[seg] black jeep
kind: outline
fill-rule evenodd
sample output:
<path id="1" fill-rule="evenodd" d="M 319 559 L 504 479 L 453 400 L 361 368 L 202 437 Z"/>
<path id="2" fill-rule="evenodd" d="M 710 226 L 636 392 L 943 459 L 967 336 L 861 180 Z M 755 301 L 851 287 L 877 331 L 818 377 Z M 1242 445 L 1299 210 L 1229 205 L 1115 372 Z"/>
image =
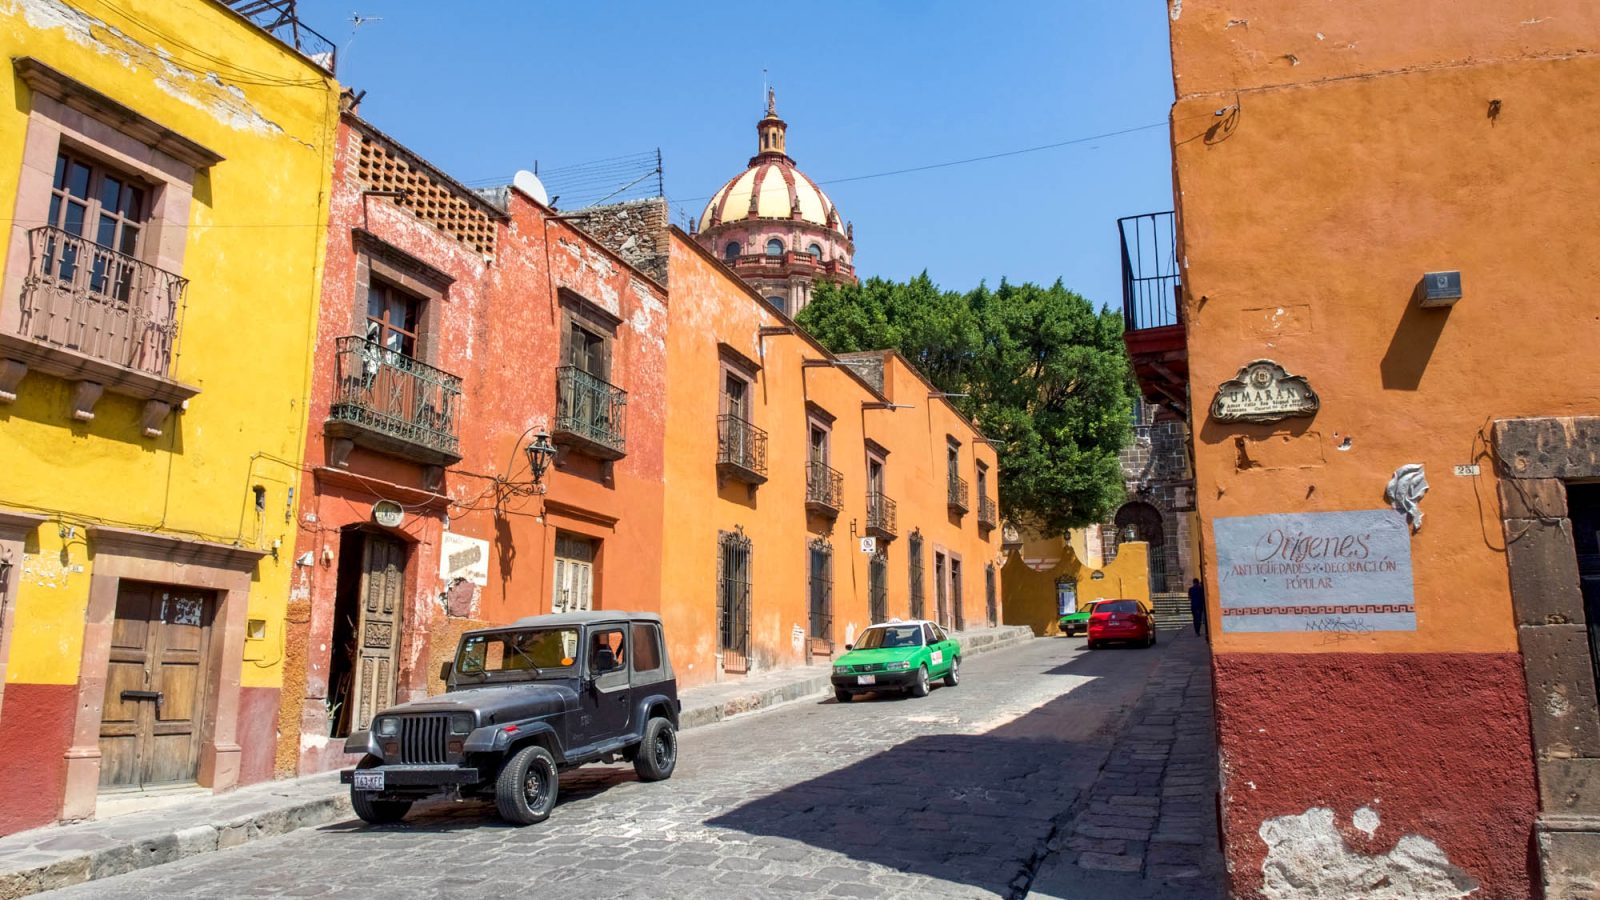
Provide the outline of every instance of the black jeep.
<path id="1" fill-rule="evenodd" d="M 366 754 L 356 768 L 342 771 L 341 782 L 350 784 L 353 809 L 366 822 L 383 823 L 401 820 L 416 800 L 436 795 L 493 797 L 501 817 L 515 824 L 532 824 L 546 819 L 556 803 L 559 770 L 594 762 L 631 761 L 642 781 L 668 779 L 676 766 L 679 703 L 658 615 L 594 611 L 530 617 L 508 626 L 464 633 L 453 662 L 443 665 L 444 694 L 387 709 L 373 717 L 369 730 L 350 734 L 345 752 Z"/>

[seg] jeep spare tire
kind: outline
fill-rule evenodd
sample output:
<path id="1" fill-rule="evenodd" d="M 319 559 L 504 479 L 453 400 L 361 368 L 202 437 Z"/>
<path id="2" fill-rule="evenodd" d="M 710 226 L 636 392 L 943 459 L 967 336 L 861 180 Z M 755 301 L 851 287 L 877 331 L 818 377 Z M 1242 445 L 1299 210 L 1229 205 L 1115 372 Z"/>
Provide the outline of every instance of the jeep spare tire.
<path id="1" fill-rule="evenodd" d="M 675 728 L 669 720 L 663 717 L 656 717 L 648 721 L 643 738 L 633 760 L 637 775 L 641 781 L 650 782 L 668 779 L 675 769 L 678 748 Z"/>
<path id="2" fill-rule="evenodd" d="M 559 777 L 555 759 L 547 749 L 536 744 L 521 748 L 506 762 L 497 779 L 495 789 L 496 807 L 501 817 L 512 824 L 525 825 L 541 822 L 548 818 L 555 805 L 559 788 Z"/>

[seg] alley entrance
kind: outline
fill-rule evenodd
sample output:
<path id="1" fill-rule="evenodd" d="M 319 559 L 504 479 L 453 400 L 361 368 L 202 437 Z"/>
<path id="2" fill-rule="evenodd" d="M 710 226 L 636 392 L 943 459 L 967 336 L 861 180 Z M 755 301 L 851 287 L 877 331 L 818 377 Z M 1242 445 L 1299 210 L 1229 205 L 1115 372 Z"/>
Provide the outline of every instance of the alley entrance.
<path id="1" fill-rule="evenodd" d="M 211 592 L 123 580 L 119 585 L 110 648 L 99 740 L 101 754 L 100 787 L 113 789 L 193 782 L 198 774 L 202 727 L 210 694 L 208 659 L 216 600 Z"/>
<path id="2" fill-rule="evenodd" d="M 329 717 L 335 737 L 366 728 L 374 713 L 393 704 L 405 589 L 406 545 L 388 536 L 357 528 L 341 533 L 333 638 L 329 674 Z"/>

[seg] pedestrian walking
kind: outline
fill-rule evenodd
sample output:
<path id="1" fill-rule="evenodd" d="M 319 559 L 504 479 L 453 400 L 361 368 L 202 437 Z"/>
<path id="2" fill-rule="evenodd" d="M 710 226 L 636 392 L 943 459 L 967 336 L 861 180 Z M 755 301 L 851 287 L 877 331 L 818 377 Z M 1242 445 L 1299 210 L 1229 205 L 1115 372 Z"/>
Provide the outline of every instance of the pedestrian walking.
<path id="1" fill-rule="evenodd" d="M 1206 626 L 1206 607 L 1204 590 L 1199 579 L 1195 578 L 1188 590 L 1188 594 L 1195 633 L 1199 635 Z"/>

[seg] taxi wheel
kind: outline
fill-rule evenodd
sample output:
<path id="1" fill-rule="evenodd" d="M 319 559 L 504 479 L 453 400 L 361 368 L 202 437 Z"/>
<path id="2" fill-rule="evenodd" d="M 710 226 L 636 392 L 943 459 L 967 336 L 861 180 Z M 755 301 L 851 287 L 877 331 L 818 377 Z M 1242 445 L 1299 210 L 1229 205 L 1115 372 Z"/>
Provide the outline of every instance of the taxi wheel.
<path id="1" fill-rule="evenodd" d="M 919 666 L 913 684 L 909 689 L 909 693 L 915 697 L 926 697 L 930 692 L 928 671 L 925 665 Z"/>
<path id="2" fill-rule="evenodd" d="M 851 702 L 853 696 L 852 692 L 842 689 L 836 689 L 835 692 L 836 701 L 841 704 Z"/>
<path id="3" fill-rule="evenodd" d="M 962 659 L 958 656 L 952 659 L 950 668 L 944 677 L 944 682 L 947 687 L 955 687 L 959 682 L 960 676 L 959 672 Z"/>

